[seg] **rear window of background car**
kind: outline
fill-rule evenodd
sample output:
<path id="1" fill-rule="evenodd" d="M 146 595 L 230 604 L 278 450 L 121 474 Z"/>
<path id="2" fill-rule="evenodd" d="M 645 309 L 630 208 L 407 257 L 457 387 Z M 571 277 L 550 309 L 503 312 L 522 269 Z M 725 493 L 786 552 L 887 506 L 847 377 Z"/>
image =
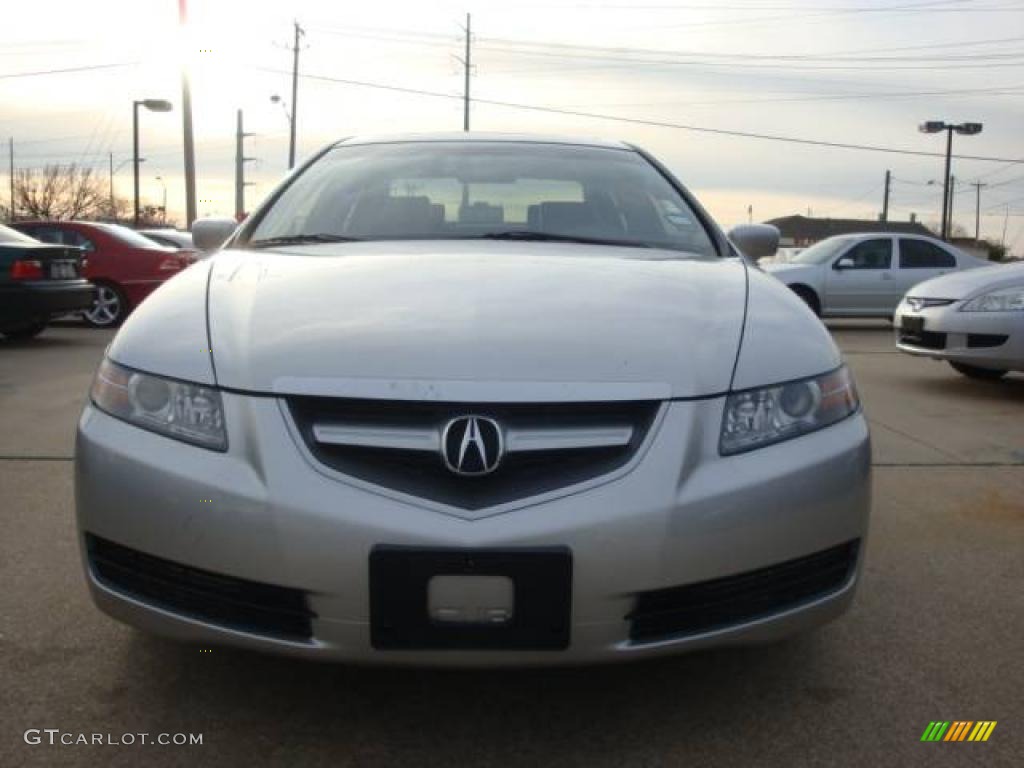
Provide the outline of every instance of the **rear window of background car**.
<path id="1" fill-rule="evenodd" d="M 911 239 L 900 239 L 900 268 L 914 269 L 919 268 L 956 268 L 956 261 L 954 256 L 938 246 L 927 241 Z"/>

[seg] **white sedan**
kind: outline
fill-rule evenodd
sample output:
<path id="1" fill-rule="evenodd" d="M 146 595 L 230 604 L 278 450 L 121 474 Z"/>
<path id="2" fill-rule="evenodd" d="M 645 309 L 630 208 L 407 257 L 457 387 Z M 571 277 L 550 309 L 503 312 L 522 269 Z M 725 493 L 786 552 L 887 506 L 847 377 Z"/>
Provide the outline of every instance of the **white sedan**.
<path id="1" fill-rule="evenodd" d="M 928 281 L 915 287 L 899 305 L 894 322 L 897 329 L 897 347 L 910 354 L 948 361 L 955 370 L 972 378 L 999 379 L 1009 371 L 1024 371 L 1024 264 L 997 265 L 963 274 L 952 275 Z"/>
<path id="2" fill-rule="evenodd" d="M 918 235 L 883 233 L 864 233 L 830 237 L 801 252 L 786 263 L 773 263 L 765 266 L 765 270 L 786 284 L 821 317 L 878 317 L 891 318 L 897 305 L 910 288 L 926 280 L 951 272 L 985 266 L 988 262 L 969 255 L 939 240 Z"/>

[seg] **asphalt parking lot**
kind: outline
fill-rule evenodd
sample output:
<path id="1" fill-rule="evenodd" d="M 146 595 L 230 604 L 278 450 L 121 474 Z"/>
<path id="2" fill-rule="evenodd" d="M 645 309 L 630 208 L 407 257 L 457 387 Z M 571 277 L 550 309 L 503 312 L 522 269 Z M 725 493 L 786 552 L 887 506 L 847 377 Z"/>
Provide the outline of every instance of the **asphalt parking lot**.
<path id="1" fill-rule="evenodd" d="M 503 672 L 373 670 L 295 661 L 218 648 L 211 652 L 139 634 L 108 619 L 92 607 L 81 576 L 73 524 L 71 465 L 75 424 L 91 375 L 111 334 L 71 326 L 52 328 L 32 343 L 0 343 L 0 498 L 5 532 L 0 537 L 0 765 L 542 765 L 619 766 L 870 765 L 1022 765 L 1024 739 L 1024 375 L 995 383 L 970 381 L 941 364 L 897 354 L 886 325 L 849 322 L 832 326 L 855 374 L 873 430 L 875 501 L 865 578 L 852 612 L 815 634 L 761 648 L 706 652 L 661 661 L 614 667 Z M 202 746 L 26 745 L 22 734 L 31 728 L 76 733 L 203 733 Z M 932 720 L 996 720 L 998 724 L 987 743 L 920 743 L 922 732 Z"/>

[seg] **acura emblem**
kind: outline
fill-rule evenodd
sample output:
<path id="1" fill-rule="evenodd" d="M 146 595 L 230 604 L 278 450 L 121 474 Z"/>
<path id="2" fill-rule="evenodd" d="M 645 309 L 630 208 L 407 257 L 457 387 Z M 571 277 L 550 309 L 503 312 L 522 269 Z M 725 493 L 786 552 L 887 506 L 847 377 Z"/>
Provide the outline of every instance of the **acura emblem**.
<path id="1" fill-rule="evenodd" d="M 454 473 L 466 476 L 483 475 L 491 473 L 499 466 L 504 450 L 502 432 L 497 422 L 489 418 L 472 415 L 456 417 L 449 421 L 442 432 L 441 449 L 442 457 L 447 468 Z"/>

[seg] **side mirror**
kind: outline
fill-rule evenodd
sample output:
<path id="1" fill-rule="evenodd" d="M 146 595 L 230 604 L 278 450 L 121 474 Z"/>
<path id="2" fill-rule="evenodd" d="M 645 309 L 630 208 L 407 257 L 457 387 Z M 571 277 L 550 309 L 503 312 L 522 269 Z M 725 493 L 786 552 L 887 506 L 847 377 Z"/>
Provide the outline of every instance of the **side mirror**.
<path id="1" fill-rule="evenodd" d="M 238 225 L 236 221 L 230 218 L 209 217 L 195 220 L 191 228 L 194 245 L 202 251 L 213 251 L 219 248 L 234 232 Z"/>
<path id="2" fill-rule="evenodd" d="M 838 271 L 849 269 L 853 269 L 855 266 L 853 259 L 848 257 L 842 257 L 835 263 L 833 268 Z"/>
<path id="3" fill-rule="evenodd" d="M 745 256 L 754 261 L 763 258 L 772 256 L 777 252 L 780 239 L 780 232 L 775 226 L 763 224 L 738 225 L 728 232 L 728 238 Z"/>

